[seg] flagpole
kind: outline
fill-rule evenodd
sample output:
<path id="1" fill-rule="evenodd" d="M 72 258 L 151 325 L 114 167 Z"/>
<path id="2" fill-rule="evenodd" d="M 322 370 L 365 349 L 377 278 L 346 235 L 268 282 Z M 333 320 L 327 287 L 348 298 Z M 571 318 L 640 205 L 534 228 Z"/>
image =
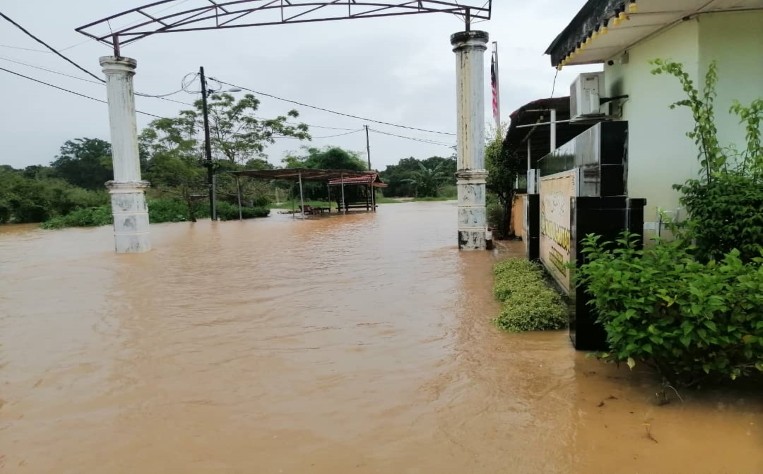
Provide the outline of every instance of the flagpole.
<path id="1" fill-rule="evenodd" d="M 498 44 L 495 40 L 493 43 L 492 41 L 493 49 L 494 78 L 495 83 L 493 85 L 495 97 L 494 98 L 496 105 L 494 109 L 494 118 L 496 125 L 496 132 L 501 134 L 501 124 L 500 101 L 500 88 L 499 65 Z"/>

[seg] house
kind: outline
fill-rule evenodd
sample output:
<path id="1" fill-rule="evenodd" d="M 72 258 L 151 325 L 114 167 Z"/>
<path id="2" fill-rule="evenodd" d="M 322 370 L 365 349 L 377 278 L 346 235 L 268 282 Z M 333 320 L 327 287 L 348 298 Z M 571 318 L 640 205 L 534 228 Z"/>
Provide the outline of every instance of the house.
<path id="1" fill-rule="evenodd" d="M 735 99 L 746 105 L 763 95 L 763 0 L 589 0 L 546 50 L 554 67 L 603 63 L 604 69 L 600 97 L 612 99 L 600 107 L 603 115 L 628 122 L 627 159 L 627 195 L 647 199 L 644 218 L 646 231 L 660 231 L 660 209 L 669 217 L 681 219 L 685 216 L 672 185 L 699 176 L 698 149 L 685 133 L 693 129 L 693 120 L 687 108 L 669 109 L 669 105 L 686 97 L 675 77 L 651 74 L 653 58 L 668 59 L 682 63 L 698 89 L 702 88 L 709 65 L 716 61 L 718 69 L 716 117 L 720 143 L 744 150 L 745 133 L 737 117 L 727 112 Z"/>
<path id="2" fill-rule="evenodd" d="M 685 133 L 693 130 L 694 120 L 688 108 L 669 109 L 670 105 L 687 97 L 676 77 L 652 74 L 654 58 L 680 62 L 697 87 L 702 89 L 705 75 L 713 61 L 717 64 L 719 77 L 716 89 L 716 122 L 720 143 L 745 149 L 745 131 L 738 118 L 727 112 L 735 99 L 746 105 L 763 95 L 763 0 L 589 0 L 547 49 L 553 66 L 603 64 L 603 71 L 580 74 L 570 87 L 570 98 L 538 99 L 515 111 L 503 145 L 527 173 L 526 194 L 519 200 L 524 220 L 522 227 L 528 257 L 540 260 L 561 289 L 570 296 L 576 310 L 570 320 L 570 336 L 576 349 L 599 350 L 606 347 L 604 330 L 595 321 L 584 289 L 574 284 L 574 267 L 584 260 L 581 244 L 585 235 L 595 233 L 610 241 L 625 231 L 650 237 L 663 231 L 663 217 L 682 219 L 687 214 L 680 207 L 678 192 L 672 186 L 699 176 L 698 149 Z"/>

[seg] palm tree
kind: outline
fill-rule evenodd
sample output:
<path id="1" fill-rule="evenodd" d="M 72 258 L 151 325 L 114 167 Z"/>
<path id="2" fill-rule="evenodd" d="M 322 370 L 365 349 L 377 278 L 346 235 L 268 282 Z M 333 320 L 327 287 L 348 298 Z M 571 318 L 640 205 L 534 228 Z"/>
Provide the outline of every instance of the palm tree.
<path id="1" fill-rule="evenodd" d="M 443 182 L 447 181 L 449 177 L 445 173 L 443 169 L 443 163 L 439 163 L 431 168 L 429 168 L 422 163 L 418 163 L 419 169 L 410 173 L 410 177 L 401 181 L 414 185 L 415 197 L 437 197 L 441 186 Z"/>

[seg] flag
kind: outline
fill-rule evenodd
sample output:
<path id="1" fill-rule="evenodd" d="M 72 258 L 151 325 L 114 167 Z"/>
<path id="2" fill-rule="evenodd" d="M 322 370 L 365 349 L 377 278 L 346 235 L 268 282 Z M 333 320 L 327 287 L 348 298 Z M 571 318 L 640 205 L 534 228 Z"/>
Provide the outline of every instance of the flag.
<path id="1" fill-rule="evenodd" d="M 492 107 L 493 117 L 496 124 L 496 130 L 500 130 L 501 125 L 500 112 L 500 90 L 499 85 L 498 62 L 497 60 L 498 56 L 497 43 L 493 42 L 494 50 L 491 57 L 491 79 L 492 101 Z"/>

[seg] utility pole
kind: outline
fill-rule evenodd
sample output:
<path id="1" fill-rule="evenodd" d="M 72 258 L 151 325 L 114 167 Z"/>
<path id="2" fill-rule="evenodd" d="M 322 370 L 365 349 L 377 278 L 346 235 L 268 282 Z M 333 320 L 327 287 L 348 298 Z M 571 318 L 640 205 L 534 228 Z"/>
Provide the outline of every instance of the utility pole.
<path id="1" fill-rule="evenodd" d="M 369 172 L 371 170 L 370 151 L 369 127 L 370 126 L 366 125 L 365 125 L 367 146 L 367 156 L 368 168 Z"/>
<path id="2" fill-rule="evenodd" d="M 208 114 L 207 97 L 208 91 L 205 77 L 204 68 L 200 66 L 200 76 L 202 99 L 202 106 L 205 146 L 205 165 L 207 168 L 207 180 L 210 208 L 210 214 L 212 221 L 216 221 L 216 212 L 214 200 L 214 188 L 213 184 L 214 168 L 212 157 Z"/>

